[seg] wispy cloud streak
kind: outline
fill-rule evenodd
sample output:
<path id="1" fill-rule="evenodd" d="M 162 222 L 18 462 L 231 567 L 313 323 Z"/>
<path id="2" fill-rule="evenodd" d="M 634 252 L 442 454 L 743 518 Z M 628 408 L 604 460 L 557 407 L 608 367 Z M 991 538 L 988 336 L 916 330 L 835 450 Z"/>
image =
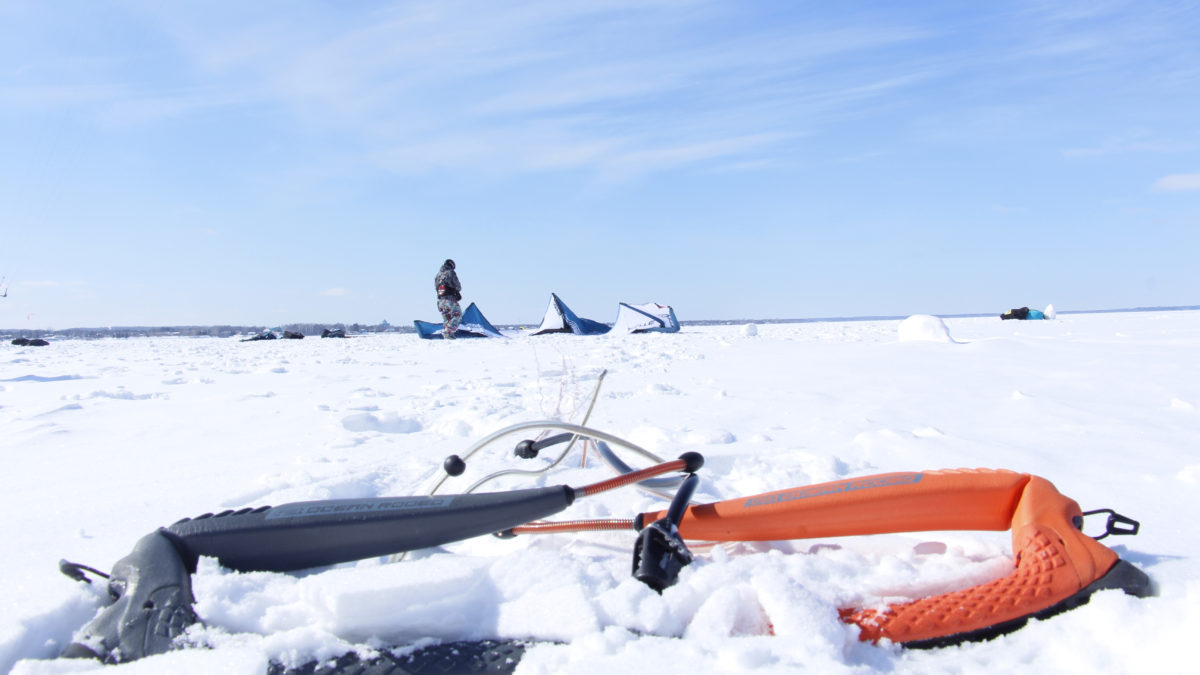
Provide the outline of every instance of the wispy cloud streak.
<path id="1" fill-rule="evenodd" d="M 1193 173 L 1189 174 L 1172 174 L 1159 179 L 1154 183 L 1153 187 L 1156 191 L 1169 192 L 1187 192 L 1200 191 L 1200 173 Z"/>
<path id="2" fill-rule="evenodd" d="M 932 86 L 959 94 L 965 110 L 985 94 L 994 109 L 1036 83 L 1067 89 L 1111 72 L 1161 63 L 1151 75 L 1175 86 L 1200 78 L 1195 64 L 1169 56 L 1187 32 L 1171 23 L 1180 16 L 1161 4 L 1145 10 L 1135 3 L 1024 3 L 978 12 L 966 20 L 944 7 L 902 12 L 883 6 L 853 16 L 820 8 L 677 0 L 570 3 L 548 0 L 500 3 L 431 0 L 381 5 L 350 3 L 301 5 L 270 0 L 256 3 L 130 3 L 124 22 L 156 31 L 147 38 L 168 56 L 134 79 L 122 67 L 145 57 L 136 46 L 117 49 L 95 65 L 67 76 L 46 63 L 0 81 L 0 102 L 32 108 L 88 107 L 97 121 L 114 126 L 151 125 L 213 115 L 271 116 L 300 134 L 338 135 L 341 154 L 394 171 L 419 172 L 458 169 L 489 172 L 529 172 L 579 168 L 607 176 L 727 163 L 740 166 L 770 165 L 797 142 L 843 120 L 903 110 L 917 126 L 925 116 L 930 128 L 940 128 L 956 111 L 932 107 L 922 95 Z M 1137 140 L 1065 151 L 1079 156 L 1152 146 Z"/>

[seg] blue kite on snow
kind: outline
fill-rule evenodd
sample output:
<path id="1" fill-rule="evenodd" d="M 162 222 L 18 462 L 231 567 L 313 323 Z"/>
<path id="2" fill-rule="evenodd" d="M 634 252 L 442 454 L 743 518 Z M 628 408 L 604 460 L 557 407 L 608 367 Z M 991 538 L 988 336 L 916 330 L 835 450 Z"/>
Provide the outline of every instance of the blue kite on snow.
<path id="1" fill-rule="evenodd" d="M 611 328 L 606 324 L 584 318 L 579 317 L 567 307 L 557 295 L 552 293 L 549 305 L 545 315 L 539 327 L 530 335 L 538 335 L 552 333 L 572 333 L 578 335 L 601 335 L 609 332 Z"/>
<path id="2" fill-rule="evenodd" d="M 469 338 L 486 337 L 501 338 L 506 337 L 486 319 L 473 301 L 463 313 L 461 321 L 455 333 L 455 338 Z M 444 327 L 442 323 L 434 323 L 415 319 L 414 324 L 419 337 L 423 339 L 443 339 L 442 331 Z"/>
<path id="3" fill-rule="evenodd" d="M 611 331 L 618 333 L 640 333 L 657 332 L 672 333 L 680 331 L 680 327 L 672 307 L 652 302 L 636 305 L 625 303 L 619 303 L 617 318 Z"/>
<path id="4" fill-rule="evenodd" d="M 551 333 L 569 333 L 579 335 L 601 335 L 609 333 L 622 334 L 657 332 L 674 333 L 680 330 L 673 308 L 653 302 L 635 305 L 627 303 L 619 303 L 617 318 L 612 326 L 577 316 L 557 295 L 552 293 L 550 302 L 540 326 L 530 335 L 537 335 Z"/>

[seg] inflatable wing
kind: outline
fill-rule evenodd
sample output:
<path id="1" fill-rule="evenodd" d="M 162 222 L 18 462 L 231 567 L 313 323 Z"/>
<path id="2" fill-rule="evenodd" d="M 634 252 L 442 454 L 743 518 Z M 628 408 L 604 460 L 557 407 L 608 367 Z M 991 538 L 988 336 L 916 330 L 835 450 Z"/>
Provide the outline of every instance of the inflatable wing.
<path id="1" fill-rule="evenodd" d="M 471 303 L 464 312 L 459 326 L 455 333 L 455 338 L 494 337 L 506 337 L 488 321 L 477 307 L 475 303 Z M 415 320 L 414 324 L 418 336 L 423 339 L 442 339 L 443 324 L 419 320 Z"/>

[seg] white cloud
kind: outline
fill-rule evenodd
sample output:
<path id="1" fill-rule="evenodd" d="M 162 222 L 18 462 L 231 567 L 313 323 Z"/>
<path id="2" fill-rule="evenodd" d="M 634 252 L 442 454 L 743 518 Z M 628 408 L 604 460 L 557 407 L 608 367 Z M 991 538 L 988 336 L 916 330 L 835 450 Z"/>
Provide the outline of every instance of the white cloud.
<path id="1" fill-rule="evenodd" d="M 121 96 L 125 93 L 122 88 L 109 85 L 87 84 L 33 84 L 29 85 L 7 85 L 0 88 L 0 104 L 7 108 L 28 109 L 52 109 L 88 105 L 110 101 Z"/>
<path id="2" fill-rule="evenodd" d="M 1159 179 L 1153 185 L 1154 190 L 1162 192 L 1181 192 L 1200 191 L 1200 173 L 1193 173 L 1191 174 L 1172 174 Z"/>
<path id="3" fill-rule="evenodd" d="M 683 165 L 742 157 L 753 150 L 783 141 L 786 137 L 775 134 L 759 134 L 701 142 L 688 143 L 657 148 L 637 149 L 605 160 L 606 178 L 619 180 L 643 173 L 672 169 Z"/>
<path id="4" fill-rule="evenodd" d="M 1143 129 L 1136 129 L 1129 132 L 1105 139 L 1096 146 L 1069 148 L 1063 151 L 1063 155 L 1067 157 L 1100 157 L 1128 153 L 1155 153 L 1168 154 L 1188 151 L 1193 147 L 1189 144 L 1157 139 L 1148 131 Z"/>
<path id="5" fill-rule="evenodd" d="M 68 281 L 68 282 L 49 280 L 31 280 L 19 282 L 19 286 L 30 288 L 65 288 L 86 286 L 86 283 L 79 281 Z"/>
<path id="6" fill-rule="evenodd" d="M 350 294 L 350 293 L 347 289 L 338 287 L 339 288 L 331 288 L 323 291 L 319 294 L 326 297 L 335 297 L 346 296 Z"/>
<path id="7" fill-rule="evenodd" d="M 808 132 L 816 117 L 863 109 L 869 100 L 898 95 L 931 77 L 927 69 L 892 64 L 830 76 L 831 65 L 860 62 L 865 56 L 930 37 L 920 29 L 866 23 L 845 28 L 824 23 L 760 27 L 744 35 L 697 39 L 736 14 L 719 3 L 670 0 L 651 2 L 612 0 L 582 5 L 536 0 L 503 7 L 447 2 L 418 2 L 366 12 L 308 11 L 284 20 L 257 10 L 235 10 L 234 17 L 197 17 L 177 9 L 147 9 L 201 76 L 172 91 L 141 92 L 106 110 L 118 120 L 147 121 L 235 106 L 256 105 L 285 115 L 291 112 L 308 128 L 344 130 L 363 145 L 377 164 L 407 173 L 458 167 L 506 172 L 589 168 L 606 175 L 653 172 L 729 156 L 744 162 L 771 161 L 773 146 Z"/>

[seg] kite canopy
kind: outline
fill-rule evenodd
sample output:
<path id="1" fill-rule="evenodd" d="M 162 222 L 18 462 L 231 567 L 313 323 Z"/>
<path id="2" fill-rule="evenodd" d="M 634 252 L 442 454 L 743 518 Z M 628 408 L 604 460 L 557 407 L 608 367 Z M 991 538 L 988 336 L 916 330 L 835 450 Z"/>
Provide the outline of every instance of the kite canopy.
<path id="1" fill-rule="evenodd" d="M 1056 311 L 1052 303 L 1043 311 L 1032 309 L 1027 307 L 1015 308 L 1001 314 L 1000 318 L 1004 320 L 1014 319 L 1021 320 L 1052 320 L 1056 318 Z"/>
<path id="2" fill-rule="evenodd" d="M 471 303 L 463 313 L 461 321 L 455 333 L 455 338 L 491 337 L 499 338 L 506 337 L 485 318 L 475 304 Z M 424 321 L 415 319 L 414 323 L 418 336 L 423 339 L 442 339 L 443 324 Z"/>
<path id="3" fill-rule="evenodd" d="M 552 293 L 550 302 L 540 326 L 530 335 L 537 335 L 551 333 L 572 333 L 578 335 L 600 335 L 608 332 L 612 329 L 607 325 L 590 319 L 581 318 L 574 314 L 556 294 Z"/>
<path id="4" fill-rule="evenodd" d="M 670 333 L 678 332 L 680 328 L 672 307 L 651 302 L 646 304 L 633 305 L 625 303 L 619 303 L 617 318 L 612 328 L 613 332 L 624 333 L 665 332 Z"/>

